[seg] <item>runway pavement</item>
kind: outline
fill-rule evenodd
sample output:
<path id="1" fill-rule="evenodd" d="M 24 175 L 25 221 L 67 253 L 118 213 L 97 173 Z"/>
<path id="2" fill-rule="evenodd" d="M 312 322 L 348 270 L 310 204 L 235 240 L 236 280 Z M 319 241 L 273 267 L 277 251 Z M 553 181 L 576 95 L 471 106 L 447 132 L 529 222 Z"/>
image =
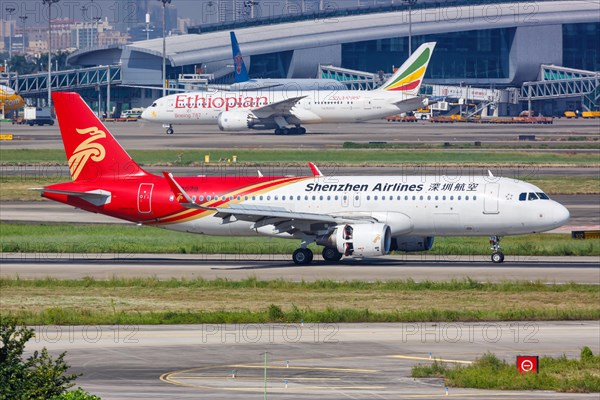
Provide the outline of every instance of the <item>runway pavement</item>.
<path id="1" fill-rule="evenodd" d="M 517 143 L 519 135 L 534 135 L 548 146 L 563 145 L 571 138 L 570 144 L 575 144 L 584 150 L 587 143 L 581 141 L 582 137 L 593 139 L 599 136 L 598 120 L 557 119 L 553 125 L 529 125 L 525 124 L 495 125 L 459 123 L 449 124 L 435 124 L 425 121 L 409 124 L 390 123 L 383 120 L 354 124 L 320 124 L 307 126 L 309 134 L 303 135 L 279 136 L 270 131 L 220 132 L 217 126 L 175 126 L 176 135 L 166 135 L 160 124 L 153 124 L 143 121 L 124 123 L 106 123 L 109 129 L 126 149 L 247 148 L 339 148 L 346 140 L 363 143 L 371 141 L 395 143 L 419 142 L 423 143 L 468 142 L 478 141 L 497 144 Z M 15 136 L 13 141 L 2 142 L 2 148 L 62 148 L 58 126 L 30 127 L 26 125 L 13 125 L 9 123 L 0 123 L 0 130 L 4 133 L 11 133 Z"/>
<path id="2" fill-rule="evenodd" d="M 0 253 L 1 258 L 0 277 L 30 279 L 36 278 L 77 279 L 92 277 L 99 279 L 109 279 L 113 277 L 155 277 L 159 279 L 184 278 L 224 279 L 237 280 L 254 277 L 260 280 L 270 280 L 279 279 L 296 281 L 333 280 L 364 280 L 368 281 L 383 280 L 444 281 L 469 278 L 487 282 L 500 282 L 508 280 L 537 281 L 552 283 L 574 283 L 600 284 L 600 264 L 597 257 L 542 257 L 523 255 L 507 255 L 504 264 L 493 264 L 487 255 L 467 256 L 456 256 L 413 254 L 390 256 L 361 260 L 344 260 L 338 265 L 326 265 L 319 255 L 315 255 L 315 261 L 309 266 L 298 266 L 293 263 L 290 255 L 282 254 L 235 255 L 229 254 L 206 255 L 146 254 L 48 253 Z"/>
<path id="3" fill-rule="evenodd" d="M 125 399 L 241 399 L 262 398 L 264 389 L 264 353 L 267 352 L 267 397 L 281 399 L 420 399 L 424 398 L 549 399 L 597 399 L 597 394 L 556 393 L 549 391 L 507 391 L 448 388 L 448 393 L 441 379 L 414 379 L 410 377 L 412 365 L 432 363 L 432 359 L 439 359 L 449 364 L 467 365 L 488 351 L 513 364 L 519 354 L 579 357 L 581 347 L 588 345 L 596 355 L 600 348 L 600 323 L 596 321 L 572 321 L 568 322 L 506 322 L 357 324 L 281 324 L 149 326 L 86 326 L 82 327 L 50 326 L 37 327 L 37 336 L 26 349 L 32 351 L 45 346 L 54 354 L 67 350 L 66 360 L 73 368 L 72 372 L 83 373 L 77 384 L 106 400 Z"/>

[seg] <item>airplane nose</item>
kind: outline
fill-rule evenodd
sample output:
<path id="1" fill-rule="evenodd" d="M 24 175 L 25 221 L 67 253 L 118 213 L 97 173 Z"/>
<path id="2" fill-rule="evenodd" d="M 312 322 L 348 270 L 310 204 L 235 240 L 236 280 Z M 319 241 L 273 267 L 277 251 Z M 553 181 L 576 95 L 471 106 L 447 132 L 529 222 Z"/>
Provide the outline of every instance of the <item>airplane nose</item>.
<path id="1" fill-rule="evenodd" d="M 148 117 L 148 110 L 144 110 L 140 116 L 141 119 L 147 119 Z"/>
<path id="2" fill-rule="evenodd" d="M 568 221 L 570 217 L 570 213 L 568 209 L 561 204 L 557 203 L 556 203 L 554 208 L 553 211 L 553 217 L 554 221 L 558 226 L 562 226 L 563 225 Z"/>

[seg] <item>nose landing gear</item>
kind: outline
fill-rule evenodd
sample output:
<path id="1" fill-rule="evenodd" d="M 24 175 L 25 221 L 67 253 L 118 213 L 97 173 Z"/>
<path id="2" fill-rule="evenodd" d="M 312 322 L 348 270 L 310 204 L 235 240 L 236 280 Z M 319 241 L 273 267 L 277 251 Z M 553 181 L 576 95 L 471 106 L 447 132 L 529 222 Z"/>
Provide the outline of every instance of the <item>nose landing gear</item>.
<path id="1" fill-rule="evenodd" d="M 172 135 L 174 134 L 174 130 L 171 124 L 167 124 L 163 125 L 163 128 L 166 128 L 166 134 L 168 135 Z"/>
<path id="2" fill-rule="evenodd" d="M 497 236 L 493 235 L 495 236 L 490 236 L 490 239 L 491 249 L 493 252 L 491 256 L 491 259 L 493 263 L 502 263 L 504 260 L 504 255 L 500 250 L 500 240 L 501 240 L 500 236 Z"/>

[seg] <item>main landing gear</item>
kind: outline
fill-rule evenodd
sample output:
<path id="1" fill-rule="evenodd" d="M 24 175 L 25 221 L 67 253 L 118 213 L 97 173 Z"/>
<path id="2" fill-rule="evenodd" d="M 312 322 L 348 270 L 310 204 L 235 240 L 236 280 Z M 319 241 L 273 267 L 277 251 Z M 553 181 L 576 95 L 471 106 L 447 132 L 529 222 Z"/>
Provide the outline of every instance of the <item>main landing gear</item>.
<path id="1" fill-rule="evenodd" d="M 341 260 L 343 254 L 339 252 L 336 248 L 332 247 L 325 247 L 322 252 L 322 256 L 323 258 L 326 263 L 331 264 L 336 263 Z"/>
<path id="2" fill-rule="evenodd" d="M 313 259 L 313 253 L 310 249 L 306 248 L 300 248 L 296 250 L 295 250 L 292 256 L 292 258 L 295 264 L 300 265 L 306 265 L 311 263 Z"/>
<path id="3" fill-rule="evenodd" d="M 500 250 L 500 244 L 499 244 L 501 239 L 500 236 L 497 236 L 493 235 L 495 236 L 490 236 L 490 239 L 491 249 L 493 252 L 491 256 L 491 259 L 493 263 L 502 263 L 504 260 L 504 255 Z"/>
<path id="4" fill-rule="evenodd" d="M 313 253 L 310 249 L 306 248 L 300 248 L 295 250 L 292 256 L 293 262 L 298 265 L 306 265 L 311 263 L 313 259 Z M 325 262 L 326 263 L 331 264 L 339 262 L 343 256 L 343 254 L 338 252 L 336 248 L 332 247 L 325 247 L 322 252 L 322 256 Z"/>
<path id="5" fill-rule="evenodd" d="M 296 127 L 290 128 L 284 127 L 275 129 L 274 133 L 277 135 L 301 135 L 306 133 L 306 129 L 304 127 L 298 126 Z"/>

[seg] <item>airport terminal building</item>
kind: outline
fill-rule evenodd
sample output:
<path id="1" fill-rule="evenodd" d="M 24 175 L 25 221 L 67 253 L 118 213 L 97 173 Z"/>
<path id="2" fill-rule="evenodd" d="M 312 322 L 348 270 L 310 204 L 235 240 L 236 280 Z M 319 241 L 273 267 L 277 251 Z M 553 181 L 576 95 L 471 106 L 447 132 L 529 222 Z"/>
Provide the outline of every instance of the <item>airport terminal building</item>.
<path id="1" fill-rule="evenodd" d="M 592 71 L 600 70 L 600 4 L 596 1 L 543 1 L 531 3 L 495 2 L 476 4 L 471 1 L 416 4 L 409 12 L 405 5 L 381 7 L 364 7 L 354 10 L 355 16 L 342 10 L 328 14 L 298 15 L 287 18 L 269 18 L 270 25 L 259 19 L 233 23 L 190 28 L 187 35 L 167 37 L 167 75 L 171 81 L 183 73 L 193 73 L 199 68 L 220 78 L 232 70 L 229 30 L 235 30 L 252 77 L 273 78 L 315 78 L 319 64 L 328 64 L 361 71 L 391 73 L 393 67 L 401 64 L 408 57 L 409 14 L 413 49 L 423 42 L 434 41 L 438 43 L 427 74 L 428 83 L 463 83 L 474 85 L 517 86 L 526 81 L 536 80 L 540 64 L 551 64 Z M 160 84 L 162 59 L 162 38 L 130 44 L 77 52 L 70 57 L 70 64 L 81 66 L 122 63 L 124 83 L 141 84 Z"/>
<path id="2" fill-rule="evenodd" d="M 436 41 L 437 45 L 425 77 L 425 83 L 486 88 L 520 88 L 524 83 L 541 79 L 541 64 L 553 65 L 588 71 L 600 71 L 600 1 L 543 1 L 518 3 L 498 0 L 485 2 L 463 0 L 443 2 L 422 0 L 409 7 L 406 2 L 395 2 L 328 11 L 327 2 L 320 1 L 322 11 L 292 12 L 266 17 L 256 10 L 250 14 L 258 17 L 209 23 L 190 28 L 187 34 L 167 37 L 166 46 L 167 78 L 172 85 L 183 74 L 206 73 L 211 75 L 212 83 L 229 83 L 233 82 L 231 51 L 229 32 L 235 31 L 251 77 L 260 78 L 318 78 L 320 64 L 382 75 L 390 73 L 409 56 L 409 34 L 412 34 L 412 50 L 427 41 Z M 162 38 L 78 51 L 70 56 L 69 63 L 77 68 L 104 65 L 120 65 L 119 85 L 161 86 L 162 62 Z M 161 91 L 114 87 L 112 92 L 115 98 L 135 97 L 135 106 L 147 106 Z M 260 2 L 251 2 L 252 7 L 260 7 Z"/>

